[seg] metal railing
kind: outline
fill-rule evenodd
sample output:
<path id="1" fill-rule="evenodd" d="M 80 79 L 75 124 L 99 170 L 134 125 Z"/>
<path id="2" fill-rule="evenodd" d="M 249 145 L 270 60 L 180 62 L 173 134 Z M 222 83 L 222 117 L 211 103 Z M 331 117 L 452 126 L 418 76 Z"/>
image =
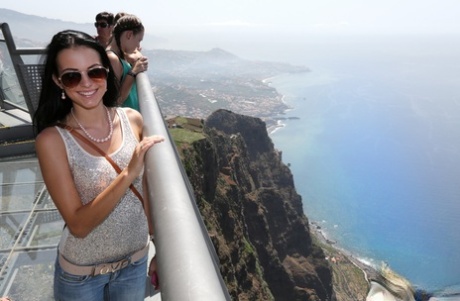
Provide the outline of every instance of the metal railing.
<path id="1" fill-rule="evenodd" d="M 193 191 L 179 157 L 174 142 L 171 138 L 159 106 L 154 96 L 147 74 L 140 73 L 136 78 L 138 94 L 141 112 L 144 119 L 144 129 L 147 136 L 157 134 L 165 137 L 165 141 L 153 147 L 146 155 L 145 171 L 148 181 L 151 216 L 154 224 L 156 248 L 158 259 L 158 268 L 161 290 L 162 301 L 177 300 L 184 301 L 188 300 L 211 301 L 230 300 L 227 288 L 221 276 L 219 268 L 219 261 L 196 204 Z"/>
<path id="2" fill-rule="evenodd" d="M 25 48 L 17 47 L 14 40 L 9 27 L 8 23 L 0 23 L 0 26 L 3 37 L 1 40 L 5 42 L 7 47 L 8 53 L 11 59 L 15 73 L 25 100 L 27 110 L 25 110 L 22 106 L 18 106 L 13 103 L 11 105 L 17 108 L 29 112 L 32 118 L 38 104 L 39 92 L 41 91 L 37 88 L 41 85 L 41 78 L 40 73 L 43 71 L 44 67 L 39 61 L 42 56 L 46 53 L 46 49 L 42 47 L 29 47 Z"/>

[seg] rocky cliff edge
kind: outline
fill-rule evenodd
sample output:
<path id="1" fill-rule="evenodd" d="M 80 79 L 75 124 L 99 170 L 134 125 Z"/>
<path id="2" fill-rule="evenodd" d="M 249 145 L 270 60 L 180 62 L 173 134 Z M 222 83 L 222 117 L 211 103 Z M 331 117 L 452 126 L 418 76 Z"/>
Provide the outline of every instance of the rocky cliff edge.
<path id="1" fill-rule="evenodd" d="M 171 131 L 180 131 L 187 126 L 187 131 L 196 132 L 198 136 L 192 141 L 176 141 L 181 158 L 195 193 L 196 200 L 220 260 L 221 272 L 233 300 L 335 300 L 332 282 L 332 270 L 322 249 L 312 240 L 308 220 L 303 211 L 301 196 L 297 194 L 290 170 L 282 161 L 280 152 L 276 150 L 267 133 L 266 126 L 260 119 L 236 114 L 226 110 L 217 110 L 204 121 L 188 122 L 185 126 L 170 120 Z"/>

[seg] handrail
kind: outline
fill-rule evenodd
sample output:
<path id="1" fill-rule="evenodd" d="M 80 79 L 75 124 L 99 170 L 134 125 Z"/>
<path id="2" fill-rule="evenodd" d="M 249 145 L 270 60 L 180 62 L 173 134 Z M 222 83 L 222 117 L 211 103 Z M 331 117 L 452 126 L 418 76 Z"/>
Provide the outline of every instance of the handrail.
<path id="1" fill-rule="evenodd" d="M 35 105 L 38 104 L 38 91 L 32 91 L 28 88 L 26 76 L 29 76 L 20 68 L 25 65 L 26 65 L 21 55 L 30 56 L 35 56 L 39 57 L 46 54 L 46 49 L 42 47 L 29 47 L 17 48 L 8 24 L 6 23 L 0 23 L 0 28 L 3 35 L 3 39 L 7 46 L 14 68 L 16 74 L 24 96 L 29 114 L 32 118 L 34 113 L 36 109 Z M 16 107 L 19 109 L 24 110 L 20 107 Z M 33 88 L 35 89 L 35 85 Z"/>
<path id="2" fill-rule="evenodd" d="M 218 259 L 196 204 L 192 189 L 182 165 L 173 141 L 166 126 L 159 106 L 154 96 L 147 74 L 141 73 L 136 78 L 137 87 L 141 113 L 144 119 L 144 131 L 147 136 L 158 134 L 165 137 L 165 141 L 153 147 L 146 155 L 145 170 L 149 192 L 151 215 L 154 225 L 157 257 L 162 301 L 179 300 L 183 301 L 190 300 L 210 301 L 231 300 L 228 291 L 220 273 Z"/>
<path id="3" fill-rule="evenodd" d="M 12 56 L 13 60 L 15 55 L 41 55 L 46 53 L 46 48 L 42 47 L 37 47 L 17 48 L 10 30 L 9 27 L 8 23 L 0 23 L 0 26 L 2 30 L 3 36 L 4 39 L 6 43 L 11 56 Z"/>

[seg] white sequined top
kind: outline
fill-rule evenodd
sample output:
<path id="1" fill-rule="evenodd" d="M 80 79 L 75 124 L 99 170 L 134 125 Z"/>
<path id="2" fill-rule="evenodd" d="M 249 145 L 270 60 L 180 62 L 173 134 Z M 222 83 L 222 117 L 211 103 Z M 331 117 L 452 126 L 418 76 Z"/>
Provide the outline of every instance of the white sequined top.
<path id="1" fill-rule="evenodd" d="M 136 251 L 146 246 L 148 239 L 148 222 L 141 201 L 129 188 L 118 204 L 106 219 L 84 238 L 73 237 L 66 226 L 63 231 L 59 246 L 60 253 L 70 262 L 80 265 L 89 265 L 119 260 Z M 56 127 L 64 141 L 71 171 L 78 191 L 80 195 L 82 204 L 87 204 L 105 189 L 116 177 L 117 173 L 112 166 L 104 157 L 93 155 L 84 150 L 67 130 Z M 120 148 L 109 155 L 122 169 L 128 165 L 138 141 L 133 132 L 124 109 L 118 107 L 116 111 L 120 119 L 123 138 Z M 142 195 L 142 173 L 133 183 Z"/>

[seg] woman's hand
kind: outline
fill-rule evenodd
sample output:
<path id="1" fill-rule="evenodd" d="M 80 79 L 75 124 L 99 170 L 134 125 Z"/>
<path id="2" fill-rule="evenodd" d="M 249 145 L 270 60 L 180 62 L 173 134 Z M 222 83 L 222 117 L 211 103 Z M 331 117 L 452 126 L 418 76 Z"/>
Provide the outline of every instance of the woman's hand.
<path id="1" fill-rule="evenodd" d="M 132 71 L 136 74 L 138 74 L 147 70 L 148 68 L 148 58 L 144 56 L 140 56 L 135 62 L 132 68 Z"/>
<path id="2" fill-rule="evenodd" d="M 130 53 L 126 53 L 125 51 L 124 55 L 125 59 L 132 65 L 130 66 L 134 66 L 136 61 L 141 57 L 143 56 L 141 52 L 141 50 L 143 49 L 139 48 L 134 51 L 135 52 Z"/>
<path id="3" fill-rule="evenodd" d="M 164 141 L 164 137 L 160 135 L 151 135 L 153 136 L 144 137 L 140 142 L 136 148 L 136 151 L 138 148 L 140 152 L 144 152 L 144 153 L 153 146 L 153 145 Z"/>
<path id="4" fill-rule="evenodd" d="M 157 271 L 157 264 L 156 257 L 153 257 L 151 261 L 149 267 L 148 275 L 151 277 L 151 283 L 154 287 L 156 291 L 157 290 L 159 289 L 159 281 Z"/>
<path id="5" fill-rule="evenodd" d="M 136 174 L 136 177 L 140 173 L 144 165 L 144 161 L 146 152 L 154 145 L 156 144 L 164 141 L 164 137 L 160 135 L 151 135 L 153 136 L 144 137 L 141 142 L 137 145 L 135 149 L 132 157 L 130 162 L 128 166 L 128 169 Z"/>

